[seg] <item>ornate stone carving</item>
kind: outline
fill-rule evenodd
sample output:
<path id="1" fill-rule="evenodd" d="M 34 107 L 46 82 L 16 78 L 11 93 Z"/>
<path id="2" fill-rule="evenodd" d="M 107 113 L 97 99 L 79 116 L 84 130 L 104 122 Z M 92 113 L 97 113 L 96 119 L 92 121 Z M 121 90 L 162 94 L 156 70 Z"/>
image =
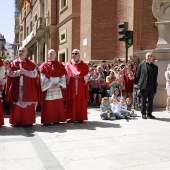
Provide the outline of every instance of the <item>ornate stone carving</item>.
<path id="1" fill-rule="evenodd" d="M 170 0 L 153 0 L 152 7 L 152 11 L 154 16 L 157 20 L 157 22 L 155 22 L 156 27 L 157 25 L 159 35 L 157 44 L 157 48 L 170 48 L 170 36 L 169 32 L 170 28 Z"/>
<path id="2" fill-rule="evenodd" d="M 158 22 L 165 21 L 170 21 L 170 0 L 153 0 L 152 7 L 152 11 L 154 16 L 157 20 Z"/>

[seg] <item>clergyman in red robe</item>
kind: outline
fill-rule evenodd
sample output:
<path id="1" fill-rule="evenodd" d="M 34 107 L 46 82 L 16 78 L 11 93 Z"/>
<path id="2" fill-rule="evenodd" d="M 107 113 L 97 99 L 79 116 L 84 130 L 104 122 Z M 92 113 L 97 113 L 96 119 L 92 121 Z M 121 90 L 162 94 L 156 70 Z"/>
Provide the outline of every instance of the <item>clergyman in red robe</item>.
<path id="1" fill-rule="evenodd" d="M 87 64 L 80 60 L 80 52 L 78 49 L 74 49 L 72 52 L 72 58 L 65 66 L 67 74 L 67 79 L 66 77 L 67 85 L 67 91 L 66 108 L 67 118 L 70 119 L 69 122 L 81 122 L 88 119 L 87 114 L 87 101 L 89 98 L 89 92 L 87 83 L 89 78 L 88 73 L 88 68 Z"/>
<path id="2" fill-rule="evenodd" d="M 36 64 L 27 58 L 27 49 L 24 47 L 20 47 L 18 51 L 18 57 L 14 61 L 10 63 L 9 69 L 7 71 L 7 75 L 6 96 L 6 100 L 11 102 L 10 103 L 10 123 L 15 126 L 22 125 L 31 125 L 36 122 L 35 121 L 35 106 L 38 100 L 37 79 L 36 80 L 37 75 Z"/>
<path id="3" fill-rule="evenodd" d="M 43 63 L 39 67 L 40 75 L 41 89 L 43 93 L 42 94 L 41 113 L 41 123 L 45 125 L 53 123 L 54 124 L 61 122 L 66 122 L 66 116 L 63 98 L 62 92 L 62 88 L 66 88 L 66 79 L 65 74 L 66 72 L 64 66 L 61 62 L 55 60 L 56 56 L 56 54 L 55 50 L 51 49 L 48 52 L 48 61 Z"/>

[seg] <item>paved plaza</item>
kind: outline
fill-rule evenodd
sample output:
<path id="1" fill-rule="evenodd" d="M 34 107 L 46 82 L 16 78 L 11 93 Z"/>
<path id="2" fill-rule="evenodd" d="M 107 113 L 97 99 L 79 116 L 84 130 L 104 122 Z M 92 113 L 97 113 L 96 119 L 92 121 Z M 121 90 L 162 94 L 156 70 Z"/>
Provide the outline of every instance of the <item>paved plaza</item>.
<path id="1" fill-rule="evenodd" d="M 33 126 L 29 127 L 11 127 L 9 123 L 9 116 L 5 115 L 5 125 L 0 130 L 0 170 L 119 170 L 117 169 L 126 170 L 168 170 L 170 166 L 170 113 L 168 113 L 163 109 L 157 109 L 152 113 L 158 118 L 154 120 L 148 119 L 146 120 L 142 119 L 139 111 L 134 112 L 137 115 L 129 120 L 122 120 L 104 121 L 99 118 L 99 108 L 88 108 L 88 116 L 89 120 L 83 123 L 57 124 L 59 125 L 42 126 L 40 123 L 40 113 L 38 113 L 36 119 L 37 123 Z"/>

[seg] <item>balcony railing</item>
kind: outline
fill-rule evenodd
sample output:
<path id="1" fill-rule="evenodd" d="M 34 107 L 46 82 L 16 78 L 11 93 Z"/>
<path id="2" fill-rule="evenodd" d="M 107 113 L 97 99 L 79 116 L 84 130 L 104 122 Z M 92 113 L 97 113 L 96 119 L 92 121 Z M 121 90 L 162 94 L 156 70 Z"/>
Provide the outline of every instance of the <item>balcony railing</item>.
<path id="1" fill-rule="evenodd" d="M 36 23 L 36 30 L 41 28 L 45 26 L 46 26 L 46 22 L 45 18 L 40 17 L 40 19 L 39 17 Z"/>

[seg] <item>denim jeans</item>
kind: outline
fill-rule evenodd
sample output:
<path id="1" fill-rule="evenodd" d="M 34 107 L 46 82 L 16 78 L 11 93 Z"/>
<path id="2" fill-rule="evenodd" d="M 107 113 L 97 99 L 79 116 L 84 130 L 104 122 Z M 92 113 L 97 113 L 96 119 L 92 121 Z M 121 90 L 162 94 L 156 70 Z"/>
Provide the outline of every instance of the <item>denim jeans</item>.
<path id="1" fill-rule="evenodd" d="M 129 116 L 128 115 L 127 113 L 122 113 L 116 112 L 115 115 L 116 117 L 121 119 L 125 119 Z"/>
<path id="2" fill-rule="evenodd" d="M 101 119 L 106 120 L 110 120 L 111 117 L 115 117 L 115 114 L 114 113 L 110 113 L 110 117 L 109 118 L 107 113 L 101 113 L 100 115 Z"/>

